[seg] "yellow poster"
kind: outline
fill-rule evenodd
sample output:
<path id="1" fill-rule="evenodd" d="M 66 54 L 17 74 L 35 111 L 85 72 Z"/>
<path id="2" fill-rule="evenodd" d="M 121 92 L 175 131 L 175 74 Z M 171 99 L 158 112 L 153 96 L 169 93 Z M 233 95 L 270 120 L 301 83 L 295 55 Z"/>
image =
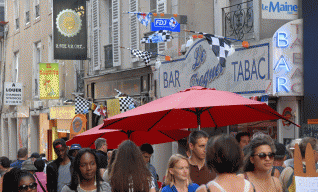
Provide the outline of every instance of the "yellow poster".
<path id="1" fill-rule="evenodd" d="M 59 99 L 59 67 L 58 63 L 40 63 L 39 66 L 39 81 L 40 95 L 40 99 Z"/>
<path id="2" fill-rule="evenodd" d="M 52 155 L 53 159 L 52 157 L 53 160 L 57 159 L 57 156 L 54 150 L 53 143 L 57 138 L 58 140 L 58 136 L 57 127 L 52 127 Z"/>
<path id="3" fill-rule="evenodd" d="M 107 100 L 107 109 L 108 117 L 111 117 L 120 113 L 120 106 L 119 99 L 110 99 L 112 100 Z"/>

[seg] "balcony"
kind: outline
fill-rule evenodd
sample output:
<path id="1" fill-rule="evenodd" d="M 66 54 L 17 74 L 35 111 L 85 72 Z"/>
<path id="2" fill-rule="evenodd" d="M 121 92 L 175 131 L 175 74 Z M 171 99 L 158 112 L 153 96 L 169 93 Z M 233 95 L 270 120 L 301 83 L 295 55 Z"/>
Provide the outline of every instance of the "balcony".
<path id="1" fill-rule="evenodd" d="M 223 36 L 236 39 L 239 40 L 245 40 L 254 39 L 254 19 L 253 4 L 253 0 L 252 1 L 248 1 L 243 3 L 238 4 L 227 7 L 222 8 L 222 12 L 223 32 Z"/>

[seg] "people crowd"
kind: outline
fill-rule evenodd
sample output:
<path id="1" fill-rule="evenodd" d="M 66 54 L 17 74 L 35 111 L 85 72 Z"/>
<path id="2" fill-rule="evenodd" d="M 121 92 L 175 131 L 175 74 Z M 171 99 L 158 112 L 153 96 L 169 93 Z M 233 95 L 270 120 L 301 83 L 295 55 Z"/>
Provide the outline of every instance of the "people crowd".
<path id="1" fill-rule="evenodd" d="M 48 163 L 45 155 L 34 152 L 29 157 L 27 148 L 20 148 L 17 153 L 17 159 L 12 162 L 6 156 L 0 157 L 0 192 L 83 192 L 87 191 L 96 192 L 117 192 L 121 191 L 138 192 L 196 192 L 276 192 L 295 191 L 294 176 L 294 150 L 297 142 L 300 149 L 304 171 L 306 171 L 306 164 L 305 157 L 307 144 L 310 144 L 314 152 L 314 160 L 318 173 L 318 139 L 307 137 L 293 140 L 286 146 L 273 140 L 270 136 L 260 132 L 256 133 L 251 137 L 250 133 L 240 132 L 234 136 L 232 135 L 221 134 L 211 137 L 204 130 L 191 131 L 186 147 L 186 154 L 173 154 L 170 158 L 166 167 L 155 167 L 151 162 L 157 155 L 153 158 L 154 150 L 151 144 L 145 143 L 138 147 L 132 140 L 127 140 L 121 143 L 117 149 L 108 149 L 107 140 L 99 137 L 94 144 L 96 149 L 82 148 L 80 144 L 66 145 L 65 139 L 56 139 L 53 143 L 53 149 L 58 158 Z M 161 181 L 157 173 L 158 168 L 166 173 Z"/>

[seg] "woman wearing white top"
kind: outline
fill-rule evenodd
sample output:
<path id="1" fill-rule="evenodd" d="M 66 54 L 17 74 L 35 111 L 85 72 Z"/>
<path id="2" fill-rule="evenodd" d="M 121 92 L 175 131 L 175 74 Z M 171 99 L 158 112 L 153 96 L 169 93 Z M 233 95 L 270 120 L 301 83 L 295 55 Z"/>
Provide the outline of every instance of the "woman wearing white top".
<path id="1" fill-rule="evenodd" d="M 227 135 L 219 135 L 209 140 L 206 147 L 206 164 L 211 171 L 213 169 L 217 173 L 217 177 L 212 181 L 210 181 L 207 185 L 203 185 L 198 188 L 197 192 L 227 192 L 253 192 L 253 187 L 250 182 L 236 175 L 236 174 L 241 167 L 243 162 L 242 152 L 240 148 L 238 143 L 234 137 Z"/>
<path id="2" fill-rule="evenodd" d="M 154 181 L 151 175 L 144 162 L 140 149 L 130 140 L 127 140 L 119 145 L 116 157 L 111 170 L 110 175 L 110 184 L 113 192 L 123 191 L 150 192 L 155 192 L 155 188 Z"/>

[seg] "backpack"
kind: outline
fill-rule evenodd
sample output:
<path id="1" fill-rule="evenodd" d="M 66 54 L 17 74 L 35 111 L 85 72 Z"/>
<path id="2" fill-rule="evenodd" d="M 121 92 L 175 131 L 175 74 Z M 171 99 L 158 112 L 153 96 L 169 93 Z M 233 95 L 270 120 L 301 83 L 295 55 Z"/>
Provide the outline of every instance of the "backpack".
<path id="1" fill-rule="evenodd" d="M 294 164 L 290 166 L 293 170 L 293 171 L 287 183 L 287 190 L 286 188 L 285 192 L 296 192 L 296 186 L 294 172 Z M 303 170 L 305 174 L 306 172 L 306 167 L 303 163 Z M 318 165 L 316 163 L 316 170 L 318 169 Z"/>

